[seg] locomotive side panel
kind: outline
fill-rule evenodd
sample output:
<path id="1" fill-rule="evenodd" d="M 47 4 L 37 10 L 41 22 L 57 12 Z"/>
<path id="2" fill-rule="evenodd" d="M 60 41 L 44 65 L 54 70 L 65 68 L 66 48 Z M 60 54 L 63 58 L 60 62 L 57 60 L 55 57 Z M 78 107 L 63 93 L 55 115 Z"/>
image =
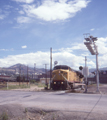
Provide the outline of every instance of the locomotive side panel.
<path id="1" fill-rule="evenodd" d="M 69 82 L 74 83 L 72 82 L 76 82 L 74 81 L 78 78 L 77 77 L 74 71 L 70 71 L 69 74 Z"/>

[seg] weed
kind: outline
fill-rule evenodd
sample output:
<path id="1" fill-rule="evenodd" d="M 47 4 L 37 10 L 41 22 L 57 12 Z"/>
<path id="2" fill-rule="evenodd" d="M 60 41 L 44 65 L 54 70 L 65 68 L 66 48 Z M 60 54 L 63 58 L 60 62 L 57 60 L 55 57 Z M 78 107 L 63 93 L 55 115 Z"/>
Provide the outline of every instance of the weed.
<path id="1" fill-rule="evenodd" d="M 55 120 L 56 118 L 54 113 L 51 119 L 51 120 Z"/>
<path id="2" fill-rule="evenodd" d="M 28 88 L 28 86 L 26 85 L 19 85 L 21 86 L 17 85 L 9 85 L 8 88 L 11 89 L 19 89 Z"/>
<path id="3" fill-rule="evenodd" d="M 52 120 L 56 120 L 57 116 L 58 115 L 54 114 L 53 115 L 51 119 Z"/>
<path id="4" fill-rule="evenodd" d="M 45 114 L 46 116 L 46 112 L 42 111 L 40 111 L 40 114 L 44 116 Z"/>
<path id="5" fill-rule="evenodd" d="M 47 85 L 40 83 L 39 82 L 38 87 L 45 87 Z"/>
<path id="6" fill-rule="evenodd" d="M 5 112 L 4 111 L 0 117 L 0 120 L 9 120 L 8 114 Z"/>
<path id="7" fill-rule="evenodd" d="M 24 112 L 27 113 L 28 111 L 26 107 Z"/>

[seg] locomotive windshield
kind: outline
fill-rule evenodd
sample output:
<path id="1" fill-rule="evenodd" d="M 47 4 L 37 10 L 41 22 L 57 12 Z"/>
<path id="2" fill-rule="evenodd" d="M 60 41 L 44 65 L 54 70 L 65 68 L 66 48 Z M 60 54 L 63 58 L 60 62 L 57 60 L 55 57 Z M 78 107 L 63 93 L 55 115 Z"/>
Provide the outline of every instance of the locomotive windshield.
<path id="1" fill-rule="evenodd" d="M 58 65 L 60 66 L 56 66 L 52 69 L 54 70 L 59 69 L 69 70 L 67 69 L 71 70 L 71 68 L 65 65 Z"/>

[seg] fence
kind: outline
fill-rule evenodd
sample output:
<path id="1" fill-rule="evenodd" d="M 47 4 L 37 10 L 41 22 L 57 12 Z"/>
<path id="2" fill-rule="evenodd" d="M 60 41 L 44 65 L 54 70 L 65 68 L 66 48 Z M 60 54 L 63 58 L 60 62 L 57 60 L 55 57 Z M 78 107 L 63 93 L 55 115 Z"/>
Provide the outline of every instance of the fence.
<path id="1" fill-rule="evenodd" d="M 8 87 L 7 86 L 7 82 L 0 82 L 0 88 Z"/>
<path id="2" fill-rule="evenodd" d="M 30 87 L 30 82 L 0 82 L 0 89 L 15 89 L 22 88 L 26 88 Z"/>

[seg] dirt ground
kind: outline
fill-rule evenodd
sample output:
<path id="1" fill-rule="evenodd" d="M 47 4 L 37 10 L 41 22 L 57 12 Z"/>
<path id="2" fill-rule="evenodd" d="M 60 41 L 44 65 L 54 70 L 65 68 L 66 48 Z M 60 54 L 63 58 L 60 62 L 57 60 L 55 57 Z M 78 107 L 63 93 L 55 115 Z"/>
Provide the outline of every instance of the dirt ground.
<path id="1" fill-rule="evenodd" d="M 97 92 L 97 85 L 95 84 L 91 84 L 93 85 L 88 85 L 87 89 L 87 93 L 94 94 L 98 94 L 102 93 L 103 94 L 107 94 L 107 84 L 100 84 L 99 87 L 99 91 L 101 92 Z M 18 90 L 19 91 L 41 91 L 48 92 L 46 91 L 50 92 L 53 92 L 53 90 L 44 90 L 44 87 L 31 86 L 30 88 L 20 89 L 12 89 L 16 91 Z M 78 89 L 74 90 L 66 90 L 66 92 L 71 92 L 84 93 L 85 90 Z M 83 88 L 85 89 L 85 87 Z"/>
<path id="2" fill-rule="evenodd" d="M 0 120 L 86 120 L 88 113 L 84 112 L 80 113 L 81 112 L 60 111 L 49 111 L 44 109 L 44 111 L 42 108 L 42 110 L 34 108 L 24 108 L 23 106 L 14 104 L 12 104 L 7 105 L 0 105 Z M 96 85 L 90 85 L 89 84 L 87 93 L 83 93 L 85 94 L 96 94 L 96 92 L 97 88 Z M 88 116 L 88 120 L 101 120 L 101 118 L 99 118 L 103 116 L 104 119 L 102 120 L 106 120 L 106 115 L 104 114 L 99 115 L 101 116 L 97 118 L 96 119 L 97 115 L 92 114 L 89 118 Z M 107 94 L 107 84 L 101 84 L 99 87 L 101 93 L 97 93 L 98 94 Z M 34 87 L 29 88 L 31 89 L 21 89 L 19 90 L 30 91 L 42 91 L 46 92 L 44 91 L 47 91 L 42 88 Z M 84 90 L 80 91 L 76 90 L 78 91 L 68 91 L 71 92 L 75 92 L 82 93 L 84 92 Z M 53 90 L 48 90 L 49 92 Z"/>
<path id="3" fill-rule="evenodd" d="M 100 84 L 99 87 L 99 91 L 101 92 L 97 92 L 97 85 L 95 84 L 91 85 L 89 85 L 88 88 L 87 93 L 98 94 L 107 94 L 107 84 Z"/>
<path id="4" fill-rule="evenodd" d="M 14 105 L 14 104 L 12 105 L 1 105 L 0 108 L 0 120 L 103 120 L 107 120 L 106 117 L 106 115 L 105 114 L 101 114 L 98 116 L 97 117 L 97 113 L 96 113 L 93 114 L 92 112 L 91 116 L 89 116 L 87 115 L 90 113 L 84 112 L 80 112 L 76 111 L 78 112 L 72 111 L 54 111 L 42 110 L 34 108 L 25 108 L 19 105 Z M 88 117 L 88 119 L 86 118 Z"/>

